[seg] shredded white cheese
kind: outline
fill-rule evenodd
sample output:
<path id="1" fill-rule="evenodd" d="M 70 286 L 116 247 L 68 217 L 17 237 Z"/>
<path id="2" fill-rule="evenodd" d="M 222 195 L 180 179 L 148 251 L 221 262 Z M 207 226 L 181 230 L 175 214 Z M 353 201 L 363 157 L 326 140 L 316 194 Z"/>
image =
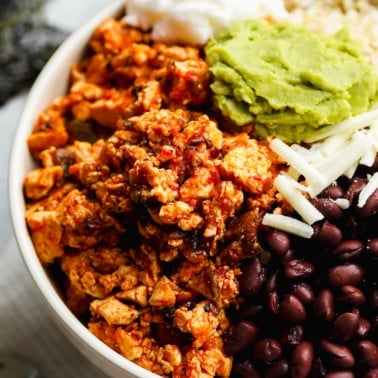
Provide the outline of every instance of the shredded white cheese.
<path id="1" fill-rule="evenodd" d="M 295 144 L 294 144 L 290 146 L 291 149 L 297 153 L 309 163 L 315 162 L 322 158 L 322 153 L 319 149 L 313 148 L 309 149 L 303 146 Z"/>
<path id="2" fill-rule="evenodd" d="M 377 148 L 373 146 L 370 143 L 370 145 L 366 147 L 366 151 L 360 160 L 360 164 L 365 166 L 370 167 L 374 164 L 375 161 Z"/>
<path id="3" fill-rule="evenodd" d="M 348 200 L 344 198 L 339 198 L 333 201 L 340 207 L 340 208 L 344 210 L 349 208 L 350 207 L 350 203 L 349 200 Z"/>
<path id="4" fill-rule="evenodd" d="M 360 193 L 358 199 L 357 206 L 361 208 L 365 205 L 367 200 L 373 194 L 376 189 L 378 189 L 378 172 L 375 172 L 368 182 L 363 188 Z"/>
<path id="5" fill-rule="evenodd" d="M 344 173 L 345 176 L 350 179 L 353 178 L 354 175 L 358 167 L 359 163 L 359 161 L 357 161 L 347 169 Z"/>
<path id="6" fill-rule="evenodd" d="M 288 216 L 277 214 L 268 213 L 263 216 L 262 224 L 292 234 L 296 235 L 303 238 L 311 238 L 314 232 L 312 227 L 305 223 L 299 220 Z"/>
<path id="7" fill-rule="evenodd" d="M 317 143 L 312 146 L 310 150 L 315 149 L 321 154 L 320 159 L 319 157 L 318 161 L 325 157 L 330 156 L 338 149 L 344 145 L 349 138 L 350 138 L 351 134 L 350 132 L 342 133 L 340 133 L 336 135 L 331 136 L 327 138 L 320 143 Z"/>
<path id="8" fill-rule="evenodd" d="M 327 127 L 323 127 L 319 132 L 314 134 L 305 141 L 307 143 L 313 143 L 331 136 L 348 131 L 354 131 L 368 126 L 378 119 L 378 109 L 376 108 L 361 114 Z"/>
<path id="9" fill-rule="evenodd" d="M 301 173 L 312 186 L 317 187 L 319 186 L 324 187 L 327 181 L 325 177 L 302 157 L 302 156 L 281 140 L 275 137 L 270 144 L 270 148 L 282 158 L 290 165 L 296 170 Z"/>
<path id="10" fill-rule="evenodd" d="M 283 174 L 279 174 L 274 180 L 274 184 L 276 188 L 285 198 L 290 204 L 297 213 L 301 216 L 303 220 L 309 224 L 312 224 L 324 218 L 323 214 L 319 212 L 303 194 L 297 189 L 295 184 L 289 176 Z"/>
<path id="11" fill-rule="evenodd" d="M 302 192 L 306 193 L 309 192 L 309 188 L 301 183 L 297 181 L 298 177 L 296 178 L 292 177 L 288 172 L 282 172 L 279 174 L 286 176 L 290 182 L 291 185 L 295 188 Z"/>
<path id="12" fill-rule="evenodd" d="M 353 177 L 358 165 L 373 166 L 378 152 L 378 109 L 374 109 L 365 113 L 334 125 L 324 128 L 314 137 L 307 141 L 311 143 L 308 148 L 302 145 L 295 144 L 289 145 L 277 138 L 273 139 L 270 144 L 271 149 L 288 165 L 287 171 L 279 174 L 274 182 L 276 188 L 302 218 L 309 225 L 324 218 L 306 197 L 315 197 L 340 177 L 344 175 L 349 178 Z M 363 207 L 368 199 L 378 187 L 378 172 L 368 178 L 368 183 L 359 194 L 358 206 Z M 334 201 L 343 209 L 347 209 L 350 205 L 349 200 L 340 198 Z M 305 182 L 298 182 L 299 178 L 304 176 Z"/>
<path id="13" fill-rule="evenodd" d="M 320 185 L 314 186 L 310 189 L 310 193 L 314 196 L 318 195 L 323 190 L 344 174 L 348 169 L 356 164 L 365 153 L 366 137 L 362 132 L 355 132 L 350 141 L 346 142 L 342 147 L 338 149 L 329 157 L 316 164 L 316 168 L 323 173 L 327 180 Z"/>

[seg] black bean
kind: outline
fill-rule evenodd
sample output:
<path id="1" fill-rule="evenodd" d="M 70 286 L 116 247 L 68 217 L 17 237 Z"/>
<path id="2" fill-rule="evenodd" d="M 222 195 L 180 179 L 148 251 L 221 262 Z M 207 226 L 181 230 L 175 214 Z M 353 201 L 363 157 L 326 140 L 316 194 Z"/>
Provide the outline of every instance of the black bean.
<path id="1" fill-rule="evenodd" d="M 324 364 L 324 363 L 320 357 L 319 358 L 319 353 L 316 351 L 317 352 L 315 356 L 314 354 L 314 359 L 312 367 L 310 376 L 314 378 L 317 378 L 324 377 L 327 371 L 327 369 Z"/>
<path id="2" fill-rule="evenodd" d="M 368 320 L 364 318 L 360 318 L 359 321 L 358 327 L 356 331 L 356 336 L 360 338 L 366 338 L 368 335 L 371 329 L 371 325 L 369 321 Z"/>
<path id="3" fill-rule="evenodd" d="M 354 215 L 350 214 L 348 214 L 346 218 L 345 222 L 343 226 L 343 233 L 349 238 L 357 238 L 359 233 L 360 225 L 360 223 Z"/>
<path id="4" fill-rule="evenodd" d="M 295 251 L 293 249 L 289 248 L 289 249 L 285 254 L 281 256 L 281 262 L 284 263 L 290 261 L 295 258 Z"/>
<path id="5" fill-rule="evenodd" d="M 354 179 L 353 181 L 347 190 L 345 195 L 351 204 L 355 203 L 362 189 L 366 184 L 367 181 L 364 179 Z"/>
<path id="6" fill-rule="evenodd" d="M 355 365 L 355 359 L 352 353 L 349 348 L 344 345 L 333 343 L 323 339 L 320 343 L 320 347 L 324 353 L 326 360 L 330 363 L 332 367 L 349 369 Z"/>
<path id="7" fill-rule="evenodd" d="M 376 214 L 378 213 L 378 189 L 376 189 L 369 197 L 366 202 L 361 208 L 357 207 L 355 208 L 357 215 L 363 218 L 368 218 L 372 217 Z"/>
<path id="8" fill-rule="evenodd" d="M 302 282 L 293 286 L 291 293 L 297 297 L 303 304 L 308 304 L 314 301 L 314 294 L 312 288 L 306 283 Z"/>
<path id="9" fill-rule="evenodd" d="M 278 270 L 274 272 L 267 278 L 265 286 L 265 291 L 266 293 L 270 293 L 276 291 L 277 289 L 277 284 Z"/>
<path id="10" fill-rule="evenodd" d="M 267 247 L 271 252 L 279 255 L 283 255 L 289 250 L 290 246 L 290 239 L 286 233 L 285 232 L 273 229 L 274 230 L 269 230 L 265 235 L 264 239 Z"/>
<path id="11" fill-rule="evenodd" d="M 277 360 L 281 358 L 282 351 L 280 343 L 276 340 L 272 338 L 263 338 L 258 341 L 255 345 L 253 349 L 253 356 L 254 360 L 268 365 Z"/>
<path id="12" fill-rule="evenodd" d="M 336 225 L 332 224 L 325 220 L 320 226 L 316 225 L 313 226 L 314 230 L 313 239 L 321 243 L 322 245 L 330 247 L 336 247 L 341 241 L 343 236 L 342 232 Z"/>
<path id="13" fill-rule="evenodd" d="M 334 323 L 332 332 L 332 336 L 336 339 L 343 342 L 350 340 L 355 334 L 358 328 L 360 319 L 359 314 L 351 312 L 347 312 L 342 314 L 337 317 Z"/>
<path id="14" fill-rule="evenodd" d="M 317 318 L 318 319 L 325 322 L 329 322 L 333 321 L 335 317 L 334 296 L 331 290 L 327 289 L 323 289 L 318 295 L 315 300 L 314 305 L 314 313 Z"/>
<path id="15" fill-rule="evenodd" d="M 370 255 L 375 258 L 378 258 L 378 238 L 375 238 L 368 240 L 367 245 L 367 250 Z"/>
<path id="16" fill-rule="evenodd" d="M 280 341 L 284 348 L 290 350 L 303 341 L 304 328 L 300 325 L 295 325 L 284 330 L 281 336 L 281 337 Z"/>
<path id="17" fill-rule="evenodd" d="M 259 258 L 257 257 L 253 257 L 247 260 L 242 268 L 242 273 L 239 279 L 239 283 L 240 293 L 244 296 L 248 296 L 252 294 L 257 292 L 260 288 L 263 282 L 264 278 L 264 270 Z"/>
<path id="18" fill-rule="evenodd" d="M 373 308 L 378 309 L 378 290 L 374 290 L 371 294 L 371 304 Z"/>
<path id="19" fill-rule="evenodd" d="M 363 377 L 364 378 L 378 378 L 378 369 L 371 369 L 367 371 L 366 372 Z"/>
<path id="20" fill-rule="evenodd" d="M 330 198 L 335 200 L 336 199 L 344 197 L 345 193 L 341 186 L 335 183 L 336 184 L 332 184 L 325 189 L 319 196 L 323 198 Z"/>
<path id="21" fill-rule="evenodd" d="M 289 370 L 289 364 L 287 360 L 286 359 L 282 359 L 278 361 L 274 364 L 274 365 L 267 368 L 264 373 L 264 378 L 284 378 L 288 376 Z"/>
<path id="22" fill-rule="evenodd" d="M 359 265 L 355 264 L 344 264 L 346 265 L 341 265 L 333 267 L 329 270 L 328 276 L 328 280 L 331 286 L 355 285 L 358 285 L 361 281 L 363 277 L 365 272 L 364 268 Z"/>
<path id="23" fill-rule="evenodd" d="M 279 301 L 279 297 L 277 292 L 276 291 L 268 294 L 267 303 L 268 309 L 275 315 L 277 315 L 279 312 L 279 305 L 280 307 Z"/>
<path id="24" fill-rule="evenodd" d="M 303 322 L 306 317 L 306 311 L 304 306 L 298 298 L 291 294 L 286 294 L 283 298 L 280 303 L 279 310 L 281 318 L 290 322 L 297 323 Z"/>
<path id="25" fill-rule="evenodd" d="M 254 343 L 257 337 L 258 331 L 258 327 L 253 323 L 245 320 L 240 322 L 226 331 L 223 336 L 223 341 L 225 353 L 229 355 L 234 355 L 241 352 L 247 348 Z"/>
<path id="26" fill-rule="evenodd" d="M 340 287 L 340 294 L 337 299 L 341 302 L 344 303 L 348 304 L 355 307 L 360 307 L 365 303 L 366 299 L 365 294 L 358 288 L 352 285 L 344 285 Z"/>
<path id="27" fill-rule="evenodd" d="M 233 366 L 233 373 L 235 373 L 238 378 L 260 378 L 261 376 L 257 369 L 254 366 L 249 360 L 245 360 L 243 361 L 236 361 Z"/>
<path id="28" fill-rule="evenodd" d="M 358 240 L 345 240 L 340 243 L 332 252 L 333 254 L 337 256 L 339 260 L 344 261 L 348 261 L 354 259 L 360 255 L 364 248 L 364 244 L 362 241 Z"/>
<path id="29" fill-rule="evenodd" d="M 378 340 L 378 313 L 376 313 L 373 317 L 369 319 L 371 323 L 371 330 L 369 334 L 374 340 Z"/>
<path id="30" fill-rule="evenodd" d="M 309 373 L 310 373 L 313 361 L 314 355 L 313 347 L 311 343 L 307 341 L 303 341 L 295 347 L 291 354 L 290 363 L 290 372 L 292 377 L 301 378 L 308 377 Z"/>
<path id="31" fill-rule="evenodd" d="M 359 353 L 359 362 L 362 364 L 366 365 L 369 369 L 374 369 L 378 368 L 378 346 L 374 343 L 371 341 L 367 340 L 363 340 L 359 342 L 358 342 L 357 346 Z"/>
<path id="32" fill-rule="evenodd" d="M 242 319 L 246 319 L 255 320 L 260 314 L 263 309 L 263 305 L 261 304 L 253 303 L 249 303 L 245 305 L 240 309 L 240 318 Z"/>
<path id="33" fill-rule="evenodd" d="M 339 370 L 335 371 L 331 371 L 326 373 L 325 378 L 354 378 L 355 376 L 356 375 L 352 372 L 354 371 L 346 370 Z"/>
<path id="34" fill-rule="evenodd" d="M 318 198 L 311 201 L 315 208 L 316 208 L 324 215 L 325 219 L 331 222 L 332 223 L 336 222 L 343 218 L 343 212 L 342 210 L 336 202 L 331 199 L 325 198 Z"/>
<path id="35" fill-rule="evenodd" d="M 291 279 L 295 279 L 304 278 L 311 276 L 314 272 L 314 267 L 311 263 L 297 259 L 295 259 L 286 263 L 284 267 L 284 274 L 287 278 Z"/>

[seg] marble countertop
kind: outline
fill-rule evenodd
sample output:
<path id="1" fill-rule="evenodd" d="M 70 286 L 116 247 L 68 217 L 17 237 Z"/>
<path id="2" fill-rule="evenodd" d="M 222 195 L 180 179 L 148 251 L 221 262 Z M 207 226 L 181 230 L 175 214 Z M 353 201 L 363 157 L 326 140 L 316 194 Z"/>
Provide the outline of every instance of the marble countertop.
<path id="1" fill-rule="evenodd" d="M 8 205 L 8 160 L 11 148 L 12 140 L 20 114 L 24 105 L 27 95 L 27 91 L 14 97 L 0 107 L 0 128 L 1 132 L 0 145 L 0 199 L 0 253 L 0 353 L 9 352 L 30 361 L 40 370 L 43 377 L 65 378 L 76 377 L 74 378 L 88 377 L 95 378 L 104 376 L 78 352 L 58 329 L 48 314 L 26 269 L 19 253 L 13 234 Z M 46 2 L 44 14 L 50 23 L 68 31 L 72 31 L 76 29 L 112 0 L 50 0 Z M 4 377 L 4 373 L 0 370 L 0 377 Z"/>

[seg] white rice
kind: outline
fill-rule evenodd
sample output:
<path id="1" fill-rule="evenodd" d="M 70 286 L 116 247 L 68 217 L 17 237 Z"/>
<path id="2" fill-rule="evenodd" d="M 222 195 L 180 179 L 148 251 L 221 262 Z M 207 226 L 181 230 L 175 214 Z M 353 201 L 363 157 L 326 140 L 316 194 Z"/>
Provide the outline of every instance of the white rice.
<path id="1" fill-rule="evenodd" d="M 285 4 L 290 13 L 289 20 L 296 24 L 302 24 L 308 27 L 311 31 L 333 34 L 345 26 L 349 29 L 351 38 L 360 44 L 364 54 L 374 67 L 378 69 L 378 0 L 289 0 L 285 0 Z"/>

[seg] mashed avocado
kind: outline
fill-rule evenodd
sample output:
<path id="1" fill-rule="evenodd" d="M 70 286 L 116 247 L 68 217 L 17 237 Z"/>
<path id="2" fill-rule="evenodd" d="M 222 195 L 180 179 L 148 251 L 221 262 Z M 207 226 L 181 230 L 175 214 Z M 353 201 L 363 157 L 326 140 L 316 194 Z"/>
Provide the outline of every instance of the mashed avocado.
<path id="1" fill-rule="evenodd" d="M 255 132 L 260 136 L 274 135 L 290 142 L 299 142 L 309 136 L 320 127 L 332 124 L 367 110 L 377 98 L 378 81 L 371 65 L 364 59 L 358 46 L 350 39 L 346 29 L 334 35 L 315 34 L 303 27 L 284 23 L 272 25 L 263 21 L 250 20 L 234 25 L 221 33 L 205 47 L 206 58 L 215 79 L 211 86 L 217 106 L 223 114 L 240 126 L 251 123 L 255 124 Z"/>

